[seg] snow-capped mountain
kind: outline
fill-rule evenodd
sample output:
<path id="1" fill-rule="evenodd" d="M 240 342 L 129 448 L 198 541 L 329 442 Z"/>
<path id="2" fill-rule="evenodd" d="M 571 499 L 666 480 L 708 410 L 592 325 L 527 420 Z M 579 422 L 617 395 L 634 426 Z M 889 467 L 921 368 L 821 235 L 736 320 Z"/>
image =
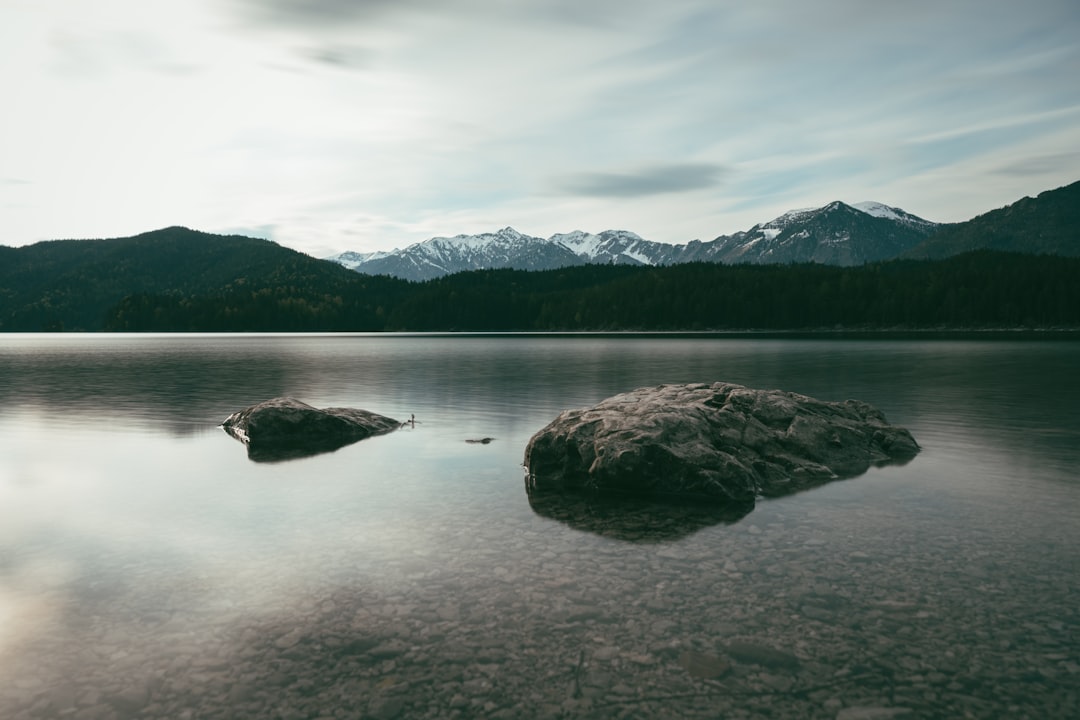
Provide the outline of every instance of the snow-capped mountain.
<path id="1" fill-rule="evenodd" d="M 934 229 L 938 224 L 918 217 L 898 208 L 871 201 L 865 201 L 851 205 L 856 209 L 873 216 L 889 219 L 913 226 Z"/>
<path id="2" fill-rule="evenodd" d="M 414 281 L 427 280 L 462 271 L 489 268 L 512 268 L 530 270 L 548 269 L 582 263 L 577 255 L 566 247 L 541 238 L 525 235 L 510 227 L 495 232 L 476 235 L 458 235 L 454 237 L 436 237 L 411 246 L 352 264 L 340 260 L 346 253 L 328 259 L 363 273 L 373 275 L 390 275 Z"/>
<path id="3" fill-rule="evenodd" d="M 351 251 L 347 251 L 336 255 L 325 258 L 324 259 L 332 261 L 352 270 L 357 270 L 366 263 L 389 256 L 391 253 L 383 251 L 378 251 L 367 253 L 359 253 Z"/>
<path id="4" fill-rule="evenodd" d="M 768 222 L 731 236 L 722 236 L 697 248 L 692 257 L 684 257 L 680 261 L 701 260 L 729 263 L 749 263 L 764 264 L 814 262 L 824 264 L 848 266 L 894 258 L 918 244 L 936 229 L 937 225 L 899 209 L 876 203 L 860 203 L 856 207 L 837 201 L 823 207 L 790 211 Z"/>
<path id="5" fill-rule="evenodd" d="M 610 229 L 597 234 L 580 231 L 556 234 L 547 239 L 525 235 L 508 226 L 494 233 L 433 238 L 398 251 L 363 254 L 347 252 L 326 259 L 369 275 L 386 274 L 418 282 L 466 270 L 493 268 L 540 270 L 591 263 L 608 264 L 665 265 L 697 261 L 732 263 L 780 263 L 813 262 L 836 265 L 853 265 L 894 258 L 924 240 L 939 226 L 895 207 L 868 201 L 854 206 L 835 201 L 823 207 L 794 210 L 744 231 L 705 242 L 697 240 L 679 245 L 649 241 L 630 231 Z"/>
<path id="6" fill-rule="evenodd" d="M 621 230 L 607 230 L 597 234 L 588 233 L 577 230 L 570 233 L 552 235 L 549 241 L 561 244 L 573 251 L 583 262 L 601 264 L 657 265 L 667 264 L 672 245 L 645 240 L 635 233 Z"/>

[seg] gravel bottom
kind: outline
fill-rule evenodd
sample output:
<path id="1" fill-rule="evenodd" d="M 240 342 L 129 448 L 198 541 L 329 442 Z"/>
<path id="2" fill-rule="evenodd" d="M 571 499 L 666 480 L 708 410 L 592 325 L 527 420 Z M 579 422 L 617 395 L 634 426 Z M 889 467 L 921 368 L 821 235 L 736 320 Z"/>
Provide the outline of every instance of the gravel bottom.
<path id="1" fill-rule="evenodd" d="M 385 536 L 374 550 L 363 534 L 309 561 L 314 571 L 299 585 L 274 572 L 273 559 L 255 568 L 222 568 L 222 577 L 153 564 L 123 568 L 117 578 L 90 578 L 34 597 L 44 620 L 0 646 L 0 716 L 9 720 L 77 718 L 86 720 L 252 718 L 283 720 L 367 718 L 837 718 L 1080 718 L 1080 655 L 1076 552 L 1054 545 L 1052 529 L 1046 529 L 1046 552 L 1036 560 L 1006 532 L 957 534 L 929 516 L 921 526 L 886 508 L 844 516 L 844 509 L 766 502 L 736 524 L 712 526 L 674 542 L 648 534 L 641 521 L 580 509 L 563 512 L 564 525 L 535 515 L 432 529 L 444 542 L 421 551 L 389 552 Z M 281 568 L 300 560 L 280 558 Z"/>

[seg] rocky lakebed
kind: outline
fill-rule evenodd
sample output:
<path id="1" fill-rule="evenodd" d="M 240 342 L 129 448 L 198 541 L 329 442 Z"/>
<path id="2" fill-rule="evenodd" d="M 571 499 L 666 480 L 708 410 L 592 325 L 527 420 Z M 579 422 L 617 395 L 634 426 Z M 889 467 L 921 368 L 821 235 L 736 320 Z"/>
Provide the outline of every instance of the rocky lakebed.
<path id="1" fill-rule="evenodd" d="M 915 558 L 900 544 L 875 538 L 896 519 L 887 508 L 860 516 L 842 537 L 828 530 L 836 512 L 823 509 L 794 518 L 768 505 L 754 512 L 762 517 L 704 531 L 678 543 L 626 542 L 562 531 L 541 518 L 444 528 L 448 538 L 477 548 L 470 556 L 447 550 L 386 562 L 361 556 L 362 542 L 320 562 L 337 570 L 298 592 L 298 600 L 283 613 L 273 587 L 239 589 L 231 598 L 199 606 L 200 583 L 179 584 L 169 597 L 141 593 L 140 586 L 88 588 L 77 624 L 65 626 L 21 649 L 19 673 L 0 690 L 0 715 L 9 720 L 52 718 L 177 720 L 251 718 L 276 720 L 430 718 L 894 718 L 1066 718 L 1079 706 L 1080 670 L 1075 653 L 1078 620 L 1069 582 L 1048 563 L 1023 576 L 1006 549 L 929 526 L 909 530 L 936 533 L 939 553 Z M 1017 583 L 1034 583 L 1041 601 L 1035 606 L 1008 598 Z M 146 590 L 168 584 L 168 578 L 144 577 Z"/>
<path id="2" fill-rule="evenodd" d="M 231 566 L 174 581 L 164 569 L 131 574 L 122 582 L 87 579 L 76 598 L 42 596 L 41 602 L 79 606 L 20 648 L 19 672 L 0 691 L 0 715 L 8 720 L 208 720 L 212 719 L 325 720 L 416 718 L 823 718 L 839 720 L 1071 717 L 1080 705 L 1080 669 L 1075 652 L 1079 620 L 1069 568 L 1031 561 L 999 536 L 952 532 L 946 513 L 927 512 L 916 521 L 892 504 L 846 500 L 842 493 L 815 503 L 751 502 L 783 484 L 784 468 L 807 480 L 798 489 L 916 454 L 918 446 L 863 404 L 812 405 L 871 426 L 866 454 L 852 455 L 853 424 L 824 430 L 781 415 L 817 401 L 792 395 L 754 396 L 736 385 L 662 390 L 667 411 L 676 393 L 713 412 L 758 408 L 738 420 L 760 449 L 784 447 L 781 464 L 730 452 L 706 474 L 676 473 L 698 491 L 734 467 L 741 505 L 670 504 L 537 492 L 535 475 L 527 480 L 531 513 L 449 515 L 429 531 L 443 542 L 409 553 L 378 549 L 409 544 L 409 526 L 381 531 L 377 544 L 358 527 L 350 542 L 311 558 L 313 572 L 298 584 L 293 575 L 252 575 Z M 609 445 L 586 451 L 584 439 L 573 450 L 586 468 L 565 470 L 580 481 L 597 456 L 618 457 Z M 835 450 L 840 466 L 816 449 L 805 463 L 789 452 L 798 444 Z M 579 440 L 581 423 L 598 428 L 596 409 L 574 415 Z M 676 434 L 700 451 L 700 431 L 682 426 Z M 905 539 L 917 536 L 925 550 L 913 553 Z"/>

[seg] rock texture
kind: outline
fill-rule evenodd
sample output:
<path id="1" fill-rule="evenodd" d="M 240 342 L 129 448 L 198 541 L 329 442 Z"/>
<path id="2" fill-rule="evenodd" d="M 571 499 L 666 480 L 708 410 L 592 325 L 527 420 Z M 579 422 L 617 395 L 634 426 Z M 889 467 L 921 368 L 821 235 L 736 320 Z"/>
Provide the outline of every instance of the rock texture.
<path id="1" fill-rule="evenodd" d="M 888 424 L 882 412 L 861 401 L 827 402 L 790 392 L 753 389 L 720 381 L 713 384 L 667 385 L 639 389 L 609 398 L 591 408 L 566 411 L 531 438 L 525 452 L 529 494 L 580 490 L 658 496 L 698 496 L 719 501 L 751 501 L 758 496 L 780 496 L 835 479 L 859 475 L 872 466 L 904 462 L 918 454 L 919 447 L 908 431 Z"/>
<path id="2" fill-rule="evenodd" d="M 279 397 L 252 406 L 232 414 L 222 424 L 223 429 L 229 434 L 247 445 L 250 458 L 257 461 L 274 461 L 327 452 L 368 437 L 393 431 L 402 425 L 397 420 L 364 410 L 351 408 L 332 408 L 318 409 L 291 397 Z"/>

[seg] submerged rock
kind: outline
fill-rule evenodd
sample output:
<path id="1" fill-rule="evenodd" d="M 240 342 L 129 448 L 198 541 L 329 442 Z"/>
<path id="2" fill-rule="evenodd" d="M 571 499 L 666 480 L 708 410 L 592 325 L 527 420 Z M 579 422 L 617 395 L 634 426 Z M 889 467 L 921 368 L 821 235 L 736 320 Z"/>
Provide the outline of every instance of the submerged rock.
<path id="1" fill-rule="evenodd" d="M 756 496 L 779 496 L 841 478 L 857 476 L 873 466 L 907 462 L 920 450 L 909 431 L 888 424 L 882 412 L 861 401 L 828 402 L 781 390 L 757 390 L 730 383 L 667 385 L 640 389 L 608 398 L 592 408 L 565 411 L 531 438 L 525 452 L 528 492 L 533 493 L 579 491 L 656 496 L 698 497 L 719 501 L 752 502 Z"/>
<path id="2" fill-rule="evenodd" d="M 252 406 L 232 414 L 222 422 L 222 427 L 229 434 L 247 445 L 249 457 L 257 461 L 274 461 L 306 456 L 331 451 L 365 438 L 389 432 L 401 427 L 401 423 L 391 418 L 364 410 L 351 408 L 332 408 L 318 409 L 291 397 L 279 397 Z"/>

